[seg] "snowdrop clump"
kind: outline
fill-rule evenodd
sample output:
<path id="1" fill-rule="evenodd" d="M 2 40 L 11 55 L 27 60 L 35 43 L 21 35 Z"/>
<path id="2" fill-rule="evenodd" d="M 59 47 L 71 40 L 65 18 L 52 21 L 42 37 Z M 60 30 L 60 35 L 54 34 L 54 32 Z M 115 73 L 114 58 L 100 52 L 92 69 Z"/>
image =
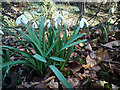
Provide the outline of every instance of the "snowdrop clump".
<path id="1" fill-rule="evenodd" d="M 54 19 L 55 24 L 55 28 L 59 27 L 57 26 L 60 25 L 61 27 L 61 23 L 62 21 L 65 22 L 65 18 L 60 14 L 58 14 Z M 16 20 L 16 24 L 18 25 L 22 23 L 27 24 L 28 22 L 28 20 L 25 15 L 23 15 L 19 16 Z M 48 18 L 44 24 L 44 28 L 47 24 L 47 26 L 49 29 L 51 25 L 51 22 Z M 39 22 L 38 20 L 36 23 L 35 21 L 32 25 L 32 27 L 37 29 L 40 23 Z"/>
<path id="2" fill-rule="evenodd" d="M 19 16 L 16 20 L 16 24 L 18 25 L 22 23 L 27 24 L 28 22 L 28 20 L 25 15 L 23 15 Z"/>
<path id="3" fill-rule="evenodd" d="M 58 23 L 61 27 L 61 21 L 65 22 L 65 18 L 60 14 L 59 14 L 54 18 L 55 24 L 56 29 L 58 27 Z"/>
<path id="4" fill-rule="evenodd" d="M 89 25 L 86 19 L 84 18 L 82 18 L 80 22 L 80 28 L 83 28 L 86 23 L 87 28 Z"/>

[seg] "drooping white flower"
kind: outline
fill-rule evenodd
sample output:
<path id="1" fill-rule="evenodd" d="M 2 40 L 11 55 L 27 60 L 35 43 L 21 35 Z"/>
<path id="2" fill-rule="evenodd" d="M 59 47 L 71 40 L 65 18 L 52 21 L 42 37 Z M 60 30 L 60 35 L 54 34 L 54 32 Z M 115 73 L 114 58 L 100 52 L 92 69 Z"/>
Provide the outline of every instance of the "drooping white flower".
<path id="1" fill-rule="evenodd" d="M 55 24 L 56 29 L 59 23 L 60 26 L 61 25 L 61 21 L 65 22 L 65 18 L 60 14 L 59 14 L 54 18 Z"/>
<path id="2" fill-rule="evenodd" d="M 19 16 L 16 20 L 16 24 L 18 25 L 22 23 L 27 24 L 28 23 L 28 19 L 24 16 L 26 15 L 23 15 Z"/>
<path id="3" fill-rule="evenodd" d="M 39 24 L 39 21 L 37 21 L 33 23 L 32 26 L 32 27 L 37 29 Z"/>
<path id="4" fill-rule="evenodd" d="M 111 10 L 112 15 L 113 14 L 115 10 L 116 9 L 112 7 Z"/>
<path id="5" fill-rule="evenodd" d="M 59 21 L 58 22 L 62 20 L 64 21 L 62 22 L 65 22 L 65 18 L 60 14 L 58 14 L 55 19 L 55 21 Z"/>
<path id="6" fill-rule="evenodd" d="M 45 28 L 46 24 L 49 29 L 51 24 L 49 19 L 48 18 L 44 24 L 44 26 Z"/>
<path id="7" fill-rule="evenodd" d="M 83 28 L 86 23 L 87 28 L 89 25 L 86 19 L 84 18 L 82 18 L 80 22 L 80 28 Z"/>
<path id="8" fill-rule="evenodd" d="M 55 24 L 55 28 L 59 27 L 58 26 L 58 24 L 56 20 L 54 26 Z"/>
<path id="9" fill-rule="evenodd" d="M 2 34 L 4 34 L 2 30 L 0 30 L 0 34 L 4 35 Z"/>

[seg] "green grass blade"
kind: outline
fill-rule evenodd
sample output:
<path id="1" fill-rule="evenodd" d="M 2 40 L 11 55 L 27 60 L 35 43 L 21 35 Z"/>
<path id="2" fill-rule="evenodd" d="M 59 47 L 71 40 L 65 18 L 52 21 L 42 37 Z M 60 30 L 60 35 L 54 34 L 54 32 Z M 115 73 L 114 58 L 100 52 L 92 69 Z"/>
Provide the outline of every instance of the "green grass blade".
<path id="1" fill-rule="evenodd" d="M 56 61 L 64 62 L 65 60 L 61 58 L 52 56 L 52 57 L 49 58 Z"/>
<path id="2" fill-rule="evenodd" d="M 29 34 L 33 41 L 39 44 L 40 45 L 39 41 L 36 35 L 35 35 L 27 24 L 24 24 L 24 25 L 26 28 Z"/>
<path id="3" fill-rule="evenodd" d="M 43 30 L 43 38 L 42 43 L 43 53 L 45 54 L 46 47 L 46 43 L 45 34 L 45 30 Z"/>
<path id="4" fill-rule="evenodd" d="M 63 46 L 66 46 L 77 39 L 83 36 L 84 34 L 85 36 L 85 33 L 81 33 L 81 34 L 73 36 L 70 40 L 68 40 L 66 44 Z"/>
<path id="5" fill-rule="evenodd" d="M 10 60 L 10 56 L 8 48 L 6 51 L 6 54 L 4 54 L 5 56 L 4 55 L 5 61 L 5 62 L 9 62 Z"/>
<path id="6" fill-rule="evenodd" d="M 30 64 L 26 61 L 21 60 L 19 61 L 10 61 L 2 64 L 2 68 L 3 68 L 10 65 L 21 64 Z"/>
<path id="7" fill-rule="evenodd" d="M 51 46 L 50 48 L 44 57 L 45 59 L 47 56 L 51 51 L 56 44 L 57 43 L 57 39 Z"/>
<path id="8" fill-rule="evenodd" d="M 60 64 L 61 68 L 60 70 L 63 71 L 65 66 L 68 61 L 70 57 L 70 56 L 75 49 L 76 51 L 76 47 L 74 50 L 74 46 L 73 46 L 69 48 L 65 57 L 66 59 L 66 60 L 61 66 Z"/>
<path id="9" fill-rule="evenodd" d="M 75 45 L 86 41 L 88 40 L 86 39 L 82 40 L 81 40 L 73 43 L 69 45 L 63 47 L 60 51 L 64 50 L 64 49 Z"/>
<path id="10" fill-rule="evenodd" d="M 108 33 L 109 29 L 109 28 L 111 20 L 108 22 L 107 28 L 106 29 Z"/>
<path id="11" fill-rule="evenodd" d="M 77 35 L 80 29 L 80 24 L 75 31 L 74 34 L 75 35 Z"/>
<path id="12" fill-rule="evenodd" d="M 71 89 L 73 90 L 72 86 L 71 86 L 62 74 L 55 66 L 51 65 L 48 67 L 50 67 L 53 72 L 54 72 L 57 77 L 66 88 Z"/>
<path id="13" fill-rule="evenodd" d="M 48 62 L 44 59 L 46 58 L 44 58 L 38 54 L 34 54 L 36 55 L 33 55 L 33 57 L 42 62 L 46 62 L 44 63 Z"/>

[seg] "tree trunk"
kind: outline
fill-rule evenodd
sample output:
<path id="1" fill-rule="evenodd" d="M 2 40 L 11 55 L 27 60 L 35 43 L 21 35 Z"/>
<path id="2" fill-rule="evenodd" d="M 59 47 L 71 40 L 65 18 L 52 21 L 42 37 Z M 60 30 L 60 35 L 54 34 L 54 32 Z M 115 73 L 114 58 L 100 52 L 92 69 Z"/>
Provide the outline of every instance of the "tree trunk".
<path id="1" fill-rule="evenodd" d="M 84 12 L 84 2 L 78 2 L 79 11 L 80 17 Z"/>

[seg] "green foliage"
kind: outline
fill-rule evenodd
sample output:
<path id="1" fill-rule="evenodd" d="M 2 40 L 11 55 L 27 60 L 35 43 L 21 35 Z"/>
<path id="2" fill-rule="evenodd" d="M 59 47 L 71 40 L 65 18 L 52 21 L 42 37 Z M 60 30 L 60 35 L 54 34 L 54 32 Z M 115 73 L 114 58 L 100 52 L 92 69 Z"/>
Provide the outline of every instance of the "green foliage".
<path id="1" fill-rule="evenodd" d="M 10 61 L 9 59 L 9 62 L 3 63 L 2 68 L 5 68 L 6 66 L 18 64 L 24 64 L 28 66 L 33 67 L 38 73 L 42 78 L 48 71 L 50 67 L 63 84 L 64 85 L 68 88 L 68 87 L 71 88 L 71 87 L 66 80 L 65 84 L 64 84 L 63 80 L 65 80 L 65 79 L 59 71 L 54 71 L 57 69 L 53 66 L 50 66 L 51 65 L 59 65 L 59 68 L 61 68 L 61 70 L 64 70 L 65 65 L 67 62 L 71 54 L 75 49 L 74 50 L 74 45 L 81 43 L 86 41 L 86 39 L 74 42 L 76 40 L 86 34 L 82 33 L 83 34 L 78 34 L 80 27 L 78 27 L 72 35 L 69 35 L 67 36 L 66 28 L 64 27 L 65 34 L 64 32 L 62 40 L 61 37 L 62 27 L 58 27 L 58 28 L 56 31 L 54 26 L 51 26 L 50 29 L 44 28 L 44 17 L 41 17 L 40 25 L 39 30 L 36 30 L 32 27 L 30 27 L 26 24 L 24 24 L 25 27 L 28 33 L 28 34 L 25 33 L 17 28 L 8 27 L 4 26 L 5 29 L 11 33 L 11 35 L 15 36 L 20 43 L 26 48 L 28 52 L 24 52 L 16 48 L 8 46 L 2 46 L 4 50 L 8 49 L 11 52 L 16 56 L 22 57 L 23 60 L 14 61 Z M 13 32 L 9 29 L 13 29 L 17 31 L 22 36 L 18 36 Z M 30 47 L 25 44 L 25 42 L 29 43 L 32 46 Z M 33 48 L 36 54 L 34 55 L 32 51 Z"/>
<path id="2" fill-rule="evenodd" d="M 109 27 L 111 20 L 108 22 L 107 21 L 105 26 L 103 23 L 100 23 L 99 26 L 102 33 L 101 35 L 103 38 L 103 43 L 109 42 L 108 41 L 108 37 Z"/>
<path id="3" fill-rule="evenodd" d="M 70 85 L 62 74 L 61 72 L 60 74 L 60 72 L 55 66 L 51 65 L 49 66 L 58 78 L 65 87 L 71 89 L 72 88 L 71 85 Z"/>

